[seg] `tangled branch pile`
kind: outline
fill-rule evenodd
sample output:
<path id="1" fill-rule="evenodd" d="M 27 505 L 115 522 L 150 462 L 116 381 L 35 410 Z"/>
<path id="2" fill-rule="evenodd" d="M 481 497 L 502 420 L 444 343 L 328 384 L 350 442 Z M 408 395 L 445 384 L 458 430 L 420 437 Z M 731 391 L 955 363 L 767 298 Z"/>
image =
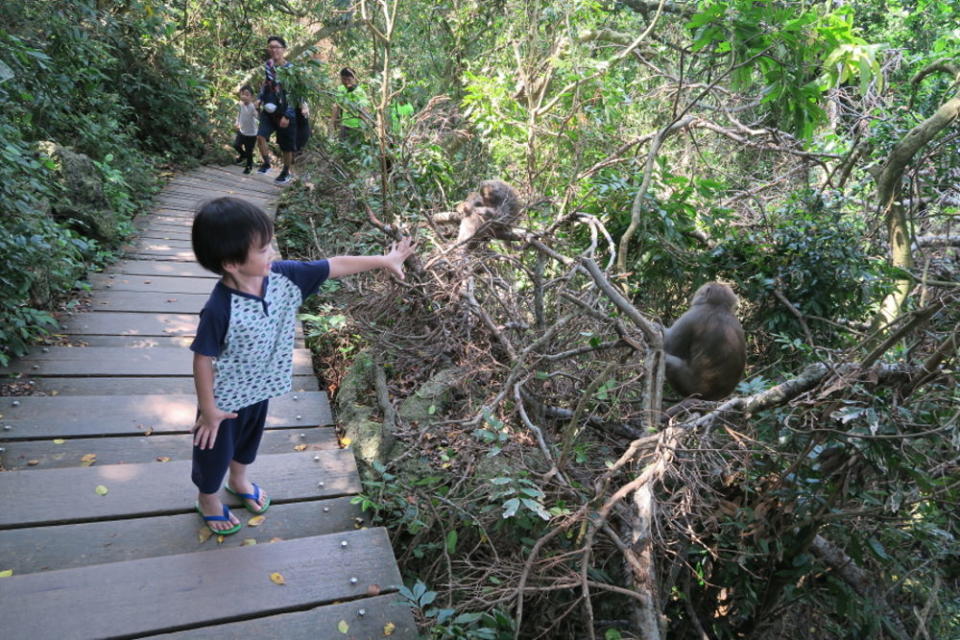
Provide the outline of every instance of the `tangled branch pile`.
<path id="1" fill-rule="evenodd" d="M 887 332 L 893 336 L 864 357 L 861 350 L 835 352 L 776 384 L 755 375 L 735 397 L 664 420 L 659 326 L 642 315 L 643 291 L 628 301 L 608 274 L 616 248 L 600 222 L 589 215 L 568 215 L 543 232 L 512 228 L 512 240 L 458 241 L 440 225 L 421 231 L 423 247 L 405 282 L 367 281 L 349 308 L 378 367 L 383 420 L 392 424 L 401 445 L 369 481 L 370 504 L 393 531 L 402 566 L 428 583 L 448 610 L 485 612 L 489 627 L 499 624 L 504 637 L 592 639 L 614 628 L 625 638 L 712 637 L 717 627 L 745 637 L 784 638 L 841 637 L 845 624 L 903 639 L 924 629 L 938 606 L 939 566 L 956 580 L 960 557 L 949 528 L 937 529 L 956 491 L 958 415 L 942 415 L 956 389 L 956 374 L 946 366 L 956 354 L 958 309 L 955 290 L 936 290 L 922 311 L 899 318 Z M 405 421 L 392 406 L 442 371 L 455 372 L 451 398 L 418 422 Z M 563 255 L 564 238 L 578 233 L 588 238 L 582 255 Z M 435 607 L 420 610 L 435 629 L 456 627 Z M 916 514 L 941 515 L 918 523 Z M 887 354 L 895 343 L 911 348 Z"/>

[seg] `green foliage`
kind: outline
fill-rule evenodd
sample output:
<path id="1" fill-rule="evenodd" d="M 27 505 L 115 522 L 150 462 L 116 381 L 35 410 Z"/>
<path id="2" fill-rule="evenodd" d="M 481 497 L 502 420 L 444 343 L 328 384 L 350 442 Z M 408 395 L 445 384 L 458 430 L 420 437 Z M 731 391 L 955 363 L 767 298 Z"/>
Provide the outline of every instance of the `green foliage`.
<path id="1" fill-rule="evenodd" d="M 707 267 L 710 277 L 718 275 L 738 281 L 743 298 L 756 303 L 751 313 L 753 326 L 760 325 L 767 332 L 795 337 L 803 335 L 797 318 L 774 293 L 779 292 L 806 317 L 859 321 L 869 316 L 872 306 L 886 291 L 886 267 L 882 258 L 871 254 L 864 244 L 862 222 L 843 214 L 838 203 L 828 204 L 818 195 L 799 193 L 770 215 L 765 228 L 747 228 L 729 227 L 717 240 Z M 827 344 L 835 343 L 836 333 L 829 323 L 810 323 L 816 338 Z"/>
<path id="2" fill-rule="evenodd" d="M 824 121 L 825 115 L 819 102 L 823 91 L 856 75 L 864 91 L 872 80 L 882 80 L 876 55 L 880 45 L 870 45 L 855 34 L 852 11 L 827 9 L 819 5 L 798 14 L 797 7 L 747 0 L 718 0 L 703 3 L 687 24 L 693 39 L 693 52 L 708 50 L 728 59 L 735 88 L 744 89 L 762 82 L 761 103 L 766 105 L 776 126 L 808 139 L 817 125 Z"/>
<path id="3" fill-rule="evenodd" d="M 419 610 L 421 616 L 432 623 L 430 629 L 430 637 L 439 640 L 512 640 L 515 626 L 512 619 L 498 608 L 490 612 L 474 613 L 457 613 L 455 609 L 432 606 L 438 595 L 418 579 L 411 588 L 400 586 L 399 593 L 414 609 Z"/>
<path id="4" fill-rule="evenodd" d="M 58 3 L 56 12 L 45 2 L 0 3 L 0 147 L 4 162 L 0 166 L 0 274 L 0 358 L 6 361 L 7 353 L 21 353 L 29 343 L 56 325 L 49 312 L 89 269 L 111 258 L 110 248 L 82 235 L 95 232 L 67 214 L 91 205 L 110 212 L 120 228 L 106 235 L 118 243 L 130 229 L 129 220 L 145 203 L 155 187 L 154 160 L 175 161 L 200 155 L 206 133 L 200 77 L 185 66 L 169 47 L 171 23 L 150 2 L 96 3 L 74 0 Z M 39 143 L 55 143 L 90 158 L 100 183 L 96 193 L 70 192 L 53 159 L 37 157 Z"/>

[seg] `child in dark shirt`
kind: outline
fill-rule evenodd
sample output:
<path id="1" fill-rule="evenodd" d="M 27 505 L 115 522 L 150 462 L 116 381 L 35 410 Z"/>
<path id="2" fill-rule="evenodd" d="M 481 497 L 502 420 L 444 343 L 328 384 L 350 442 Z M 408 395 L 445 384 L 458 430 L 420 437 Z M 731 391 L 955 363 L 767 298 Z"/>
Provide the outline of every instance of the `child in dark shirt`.
<path id="1" fill-rule="evenodd" d="M 269 400 L 292 389 L 292 362 L 296 312 L 303 300 L 314 293 L 325 280 L 381 268 L 403 279 L 403 262 L 414 250 L 409 238 L 394 244 L 385 256 L 341 256 L 309 262 L 273 261 L 273 223 L 259 207 L 241 199 L 225 197 L 206 202 L 195 216 L 192 229 L 192 245 L 199 264 L 222 277 L 201 312 L 197 335 L 190 348 L 194 353 L 193 367 L 199 410 L 195 426 L 192 478 L 199 491 L 196 508 L 212 532 L 222 535 L 238 532 L 242 525 L 217 496 L 228 470 L 227 491 L 241 498 L 247 510 L 257 515 L 266 511 L 271 501 L 265 492 L 247 477 L 247 467 L 254 461 L 264 427 Z"/>

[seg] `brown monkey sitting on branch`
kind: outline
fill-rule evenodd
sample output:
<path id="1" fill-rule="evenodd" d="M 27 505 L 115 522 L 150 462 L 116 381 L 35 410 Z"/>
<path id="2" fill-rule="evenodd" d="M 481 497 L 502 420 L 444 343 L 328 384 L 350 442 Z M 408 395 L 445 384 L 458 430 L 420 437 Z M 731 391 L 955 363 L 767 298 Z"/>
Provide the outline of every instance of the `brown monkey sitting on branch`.
<path id="1" fill-rule="evenodd" d="M 693 297 L 690 308 L 664 333 L 666 376 L 673 387 L 684 396 L 693 396 L 705 400 L 719 400 L 732 392 L 743 376 L 746 357 L 745 337 L 740 323 L 735 314 L 738 298 L 726 284 L 711 282 L 700 287 Z"/>
<path id="2" fill-rule="evenodd" d="M 506 240 L 516 240 L 510 228 L 516 220 L 521 210 L 520 200 L 516 192 L 510 185 L 498 180 L 488 180 L 481 183 L 479 192 L 472 192 L 457 206 L 456 211 L 438 215 L 433 218 L 434 223 L 445 223 L 460 222 L 456 244 L 460 245 L 466 243 L 470 247 L 474 247 L 484 240 L 495 238 Z"/>

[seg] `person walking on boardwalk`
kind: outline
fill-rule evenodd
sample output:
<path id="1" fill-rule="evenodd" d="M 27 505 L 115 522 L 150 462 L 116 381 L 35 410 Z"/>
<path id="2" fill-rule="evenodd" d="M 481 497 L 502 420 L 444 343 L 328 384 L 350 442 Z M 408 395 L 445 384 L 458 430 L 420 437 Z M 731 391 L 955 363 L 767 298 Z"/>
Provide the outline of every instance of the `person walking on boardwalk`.
<path id="1" fill-rule="evenodd" d="M 257 140 L 258 125 L 256 108 L 253 102 L 253 89 L 248 85 L 244 85 L 238 92 L 240 101 L 235 126 L 237 132 L 234 147 L 239 153 L 238 162 L 242 161 L 245 165 L 244 173 L 248 174 L 252 171 L 253 157 L 253 150 Z"/>
<path id="2" fill-rule="evenodd" d="M 258 97 L 258 104 L 262 111 L 257 137 L 257 143 L 262 159 L 258 173 L 265 174 L 271 169 L 268 142 L 271 135 L 276 131 L 277 143 L 281 150 L 283 165 L 282 171 L 274 181 L 278 184 L 285 184 L 293 180 L 290 171 L 294 152 L 297 148 L 297 123 L 296 112 L 299 105 L 295 104 L 295 97 L 288 94 L 277 77 L 278 70 L 292 67 L 292 63 L 285 60 L 286 42 L 281 36 L 270 36 L 267 43 L 269 56 L 265 63 L 265 79 Z"/>
<path id="3" fill-rule="evenodd" d="M 196 336 L 190 347 L 193 352 L 193 370 L 199 410 L 193 430 L 194 436 L 192 479 L 199 491 L 196 508 L 209 528 L 216 534 L 226 535 L 238 532 L 242 524 L 217 495 L 228 472 L 226 491 L 242 499 L 245 509 L 259 515 L 269 508 L 270 500 L 265 491 L 247 477 L 248 466 L 254 461 L 264 428 L 269 399 L 286 393 L 292 389 L 292 363 L 296 313 L 303 300 L 316 292 L 325 280 L 382 268 L 403 279 L 403 261 L 413 253 L 413 245 L 407 237 L 394 244 L 385 255 L 339 256 L 310 262 L 272 261 L 273 222 L 260 208 L 242 199 L 222 197 L 203 204 L 192 221 L 192 245 L 198 263 L 221 277 L 202 310 Z"/>
<path id="4" fill-rule="evenodd" d="M 341 84 L 337 89 L 336 100 L 333 106 L 332 123 L 334 134 L 338 136 L 342 143 L 349 147 L 355 147 L 363 142 L 364 118 L 370 119 L 371 103 L 364 90 L 359 84 L 355 72 L 346 66 L 339 73 Z"/>

